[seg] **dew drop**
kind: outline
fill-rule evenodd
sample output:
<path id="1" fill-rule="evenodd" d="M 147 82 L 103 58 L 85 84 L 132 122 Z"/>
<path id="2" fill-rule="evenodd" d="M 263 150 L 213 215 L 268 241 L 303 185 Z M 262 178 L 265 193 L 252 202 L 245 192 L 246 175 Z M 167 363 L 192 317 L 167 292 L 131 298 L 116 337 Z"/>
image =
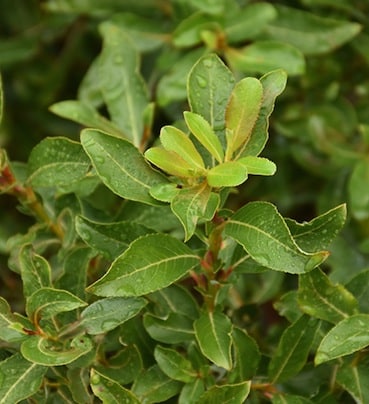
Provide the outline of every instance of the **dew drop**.
<path id="1" fill-rule="evenodd" d="M 100 164 L 104 164 L 105 162 L 105 158 L 101 156 L 95 156 L 95 159 L 96 163 Z"/>
<path id="2" fill-rule="evenodd" d="M 99 384 L 100 382 L 100 376 L 96 374 L 95 374 L 91 376 L 90 382 L 93 384 Z"/>
<path id="3" fill-rule="evenodd" d="M 208 84 L 207 80 L 203 78 L 204 77 L 198 75 L 197 77 L 196 75 L 196 80 L 198 84 L 201 88 L 206 88 Z"/>
<path id="4" fill-rule="evenodd" d="M 213 65 L 213 60 L 209 59 L 205 59 L 203 62 L 204 66 L 207 68 L 211 68 Z"/>

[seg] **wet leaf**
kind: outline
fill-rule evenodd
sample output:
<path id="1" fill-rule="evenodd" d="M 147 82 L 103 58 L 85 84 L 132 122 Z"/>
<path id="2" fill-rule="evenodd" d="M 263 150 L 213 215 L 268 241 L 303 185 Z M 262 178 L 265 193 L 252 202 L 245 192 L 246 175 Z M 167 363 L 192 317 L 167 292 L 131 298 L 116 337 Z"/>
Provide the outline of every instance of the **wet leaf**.
<path id="1" fill-rule="evenodd" d="M 151 187 L 159 183 L 167 182 L 163 176 L 151 169 L 140 152 L 128 141 L 111 136 L 97 130 L 89 129 L 84 129 L 81 134 L 81 139 L 82 145 L 86 152 L 89 156 L 99 176 L 105 185 L 115 193 L 124 198 L 150 204 L 158 204 L 149 194 L 149 191 Z"/>
<path id="2" fill-rule="evenodd" d="M 147 91 L 143 80 L 139 73 L 138 54 L 136 49 L 130 38 L 125 32 L 109 22 L 100 25 L 100 31 L 103 37 L 103 48 L 99 57 L 100 69 L 100 81 L 101 91 L 112 121 L 120 128 L 125 135 L 137 148 L 141 142 L 144 130 L 143 125 L 143 115 L 148 103 Z"/>
<path id="3" fill-rule="evenodd" d="M 18 353 L 10 357 L 0 363 L 0 404 L 12 404 L 17 403 L 31 396 L 38 391 L 42 383 L 45 374 L 47 370 L 47 367 L 38 365 L 38 364 L 30 362 L 25 359 Z"/>
<path id="4" fill-rule="evenodd" d="M 310 315 L 330 322 L 335 324 L 351 315 L 356 314 L 358 305 L 354 296 L 341 284 L 333 284 L 328 277 L 319 268 L 307 274 L 304 274 L 299 277 L 298 302 L 301 310 Z"/>
<path id="5" fill-rule="evenodd" d="M 125 388 L 115 381 L 107 377 L 100 373 L 95 369 L 91 369 L 90 376 L 90 385 L 93 392 L 104 404 L 117 403 L 135 404 L 139 404 L 140 402 L 136 396 L 132 392 Z"/>
<path id="6" fill-rule="evenodd" d="M 198 264 L 199 259 L 192 250 L 179 240 L 167 235 L 161 234 L 154 234 L 142 237 L 134 241 L 126 251 L 114 261 L 108 271 L 104 276 L 89 287 L 88 291 L 97 295 L 110 297 L 117 296 L 140 296 L 168 286 L 185 275 L 191 269 Z"/>
<path id="7" fill-rule="evenodd" d="M 317 365 L 339 357 L 351 354 L 360 350 L 368 346 L 369 344 L 369 336 L 368 332 L 369 324 L 369 315 L 365 314 L 356 314 L 342 320 L 327 333 L 322 340 L 317 350 L 315 358 L 315 364 Z"/>
<path id="8" fill-rule="evenodd" d="M 24 357 L 31 362 L 41 365 L 50 366 L 58 366 L 68 364 L 73 362 L 93 349 L 93 343 L 87 336 L 77 336 L 70 342 L 70 346 L 66 347 L 60 343 L 37 336 L 31 336 L 21 344 L 21 352 Z"/>
<path id="9" fill-rule="evenodd" d="M 126 298 L 118 297 L 101 299 L 91 304 L 81 312 L 81 325 L 86 329 L 87 333 L 94 335 L 105 333 L 117 327 L 136 315 L 146 306 L 147 302 L 144 298 L 136 298 L 130 297 Z"/>
<path id="10" fill-rule="evenodd" d="M 256 261 L 262 265 L 275 270 L 292 273 L 303 273 L 311 270 L 325 260 L 328 254 L 324 251 L 319 252 L 312 254 L 307 253 L 300 249 L 294 241 L 284 220 L 272 204 L 265 202 L 250 202 L 238 211 L 230 218 L 225 227 L 225 234 L 231 237 L 241 244 L 250 256 Z"/>

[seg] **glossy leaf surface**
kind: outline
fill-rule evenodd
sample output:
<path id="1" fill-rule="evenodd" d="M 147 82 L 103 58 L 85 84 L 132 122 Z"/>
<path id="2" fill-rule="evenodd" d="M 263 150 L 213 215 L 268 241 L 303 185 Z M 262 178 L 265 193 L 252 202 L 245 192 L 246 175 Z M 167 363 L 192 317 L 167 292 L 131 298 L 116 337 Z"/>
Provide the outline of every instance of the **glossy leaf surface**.
<path id="1" fill-rule="evenodd" d="M 64 312 L 71 311 L 77 308 L 82 307 L 88 304 L 69 292 L 46 287 L 37 290 L 27 299 L 26 310 L 28 316 L 46 319 L 51 317 L 59 313 Z"/>
<path id="2" fill-rule="evenodd" d="M 263 87 L 259 80 L 251 77 L 247 77 L 237 83 L 232 92 L 226 111 L 226 129 L 227 141 L 226 160 L 231 160 L 234 154 L 242 145 L 248 141 L 258 116 L 261 105 L 263 94 Z"/>
<path id="3" fill-rule="evenodd" d="M 354 353 L 364 348 L 369 345 L 369 336 L 368 332 L 369 322 L 369 316 L 366 314 L 356 314 L 342 320 L 325 335 L 318 348 L 315 358 L 315 364 L 320 364 L 330 360 Z"/>
<path id="4" fill-rule="evenodd" d="M 228 384 L 221 386 L 213 386 L 200 397 L 199 402 L 206 404 L 211 404 L 218 401 L 223 403 L 230 404 L 235 404 L 240 402 L 244 402 L 249 394 L 251 385 L 251 381 L 245 381 L 238 384 Z"/>
<path id="5" fill-rule="evenodd" d="M 292 237 L 285 222 L 273 205 L 265 202 L 250 202 L 230 218 L 225 227 L 225 234 L 231 237 L 241 244 L 254 260 L 262 265 L 278 271 L 294 273 L 303 273 L 312 269 L 323 261 L 327 256 L 326 251 L 318 252 L 314 254 L 309 254 L 303 251 L 297 246 Z"/>
<path id="6" fill-rule="evenodd" d="M 29 178 L 30 183 L 36 187 L 58 187 L 67 191 L 71 189 L 89 173 L 90 169 L 90 163 L 88 158 L 80 144 L 69 139 L 61 137 L 47 138 L 42 141 L 33 149 L 29 158 L 29 169 L 31 174 Z"/>
<path id="7" fill-rule="evenodd" d="M 235 80 L 231 72 L 216 54 L 206 54 L 196 62 L 188 76 L 187 89 L 188 97 L 191 111 L 204 117 L 207 122 L 209 122 L 216 134 L 220 136 L 221 143 L 225 145 L 225 135 L 224 131 L 225 125 L 225 111 L 230 95 L 235 83 Z M 220 81 L 222 85 L 219 85 Z"/>
<path id="8" fill-rule="evenodd" d="M 185 240 L 188 240 L 195 232 L 197 223 L 201 219 L 211 219 L 215 213 L 219 203 L 219 199 L 215 195 L 213 198 L 210 187 L 205 182 L 196 186 L 180 189 L 171 201 L 171 209 L 180 221 L 185 231 Z"/>
<path id="9" fill-rule="evenodd" d="M 107 377 L 100 373 L 95 369 L 91 369 L 90 382 L 90 386 L 96 397 L 97 397 L 104 403 L 118 403 L 135 404 L 139 404 L 140 401 L 128 390 L 113 380 Z"/>
<path id="10" fill-rule="evenodd" d="M 222 313 L 217 311 L 215 312 L 208 312 L 201 315 L 194 323 L 195 335 L 201 350 L 205 356 L 218 366 L 222 367 L 229 370 L 232 366 L 231 349 L 231 339 L 232 325 L 228 317 Z"/>
<path id="11" fill-rule="evenodd" d="M 230 161 L 217 165 L 209 170 L 207 174 L 207 181 L 209 185 L 216 188 L 221 187 L 230 187 L 237 186 L 243 183 L 247 179 L 248 175 L 247 170 L 244 165 L 238 162 Z"/>
<path id="12" fill-rule="evenodd" d="M 204 163 L 201 156 L 188 136 L 183 132 L 175 127 L 171 126 L 165 126 L 161 129 L 160 136 L 160 140 L 163 146 L 166 150 L 175 152 L 181 156 L 186 162 L 200 170 L 205 170 Z"/>
<path id="13" fill-rule="evenodd" d="M 155 348 L 154 355 L 156 360 L 161 370 L 168 376 L 172 379 L 188 383 L 194 380 L 197 375 L 195 371 L 192 366 L 191 362 L 185 358 L 175 350 L 158 346 Z"/>
<path id="14" fill-rule="evenodd" d="M 310 315 L 330 322 L 335 324 L 351 315 L 356 313 L 358 304 L 354 296 L 341 284 L 333 284 L 325 274 L 319 268 L 309 273 L 300 276 L 299 280 L 298 301 L 300 308 L 306 313 Z"/>
<path id="15" fill-rule="evenodd" d="M 140 296 L 168 286 L 183 276 L 198 263 L 199 259 L 187 246 L 180 241 L 170 236 L 162 234 L 155 234 L 142 237 L 134 241 L 126 251 L 113 262 L 107 274 L 88 288 L 88 291 L 97 295 L 110 297 L 115 296 Z"/>
<path id="16" fill-rule="evenodd" d="M 108 23 L 100 25 L 100 31 L 103 37 L 103 49 L 99 58 L 100 68 L 100 77 L 102 94 L 112 120 L 132 142 L 135 146 L 139 146 L 143 135 L 143 113 L 148 103 L 147 96 L 147 92 L 144 82 L 139 74 L 138 55 L 136 50 L 129 37 L 121 30 L 118 27 Z"/>
<path id="17" fill-rule="evenodd" d="M 125 198 L 150 204 L 156 204 L 155 200 L 149 195 L 149 189 L 154 185 L 159 183 L 166 182 L 163 176 L 151 169 L 139 151 L 128 141 L 111 136 L 99 131 L 91 129 L 85 129 L 81 135 L 81 139 L 82 145 L 89 156 L 99 176 L 105 185 L 118 195 Z"/>
<path id="18" fill-rule="evenodd" d="M 196 138 L 210 153 L 218 162 L 222 162 L 224 157 L 224 151 L 219 139 L 216 135 L 213 129 L 208 122 L 200 115 L 193 112 L 186 111 L 184 114 L 185 121 L 191 132 Z"/>
<path id="19" fill-rule="evenodd" d="M 38 364 L 30 362 L 25 359 L 18 353 L 0 362 L 0 404 L 11 404 L 19 402 L 33 395 L 40 387 L 48 367 L 38 365 Z"/>
<path id="20" fill-rule="evenodd" d="M 288 379 L 297 374 L 302 369 L 306 362 L 316 334 L 320 325 L 318 320 L 312 319 L 305 315 L 300 317 L 297 321 L 285 329 L 279 342 L 279 345 L 269 364 L 269 376 L 273 383 L 278 381 L 281 382 Z"/>
<path id="21" fill-rule="evenodd" d="M 21 354 L 28 360 L 36 364 L 48 366 L 58 366 L 67 364 L 73 362 L 93 349 L 93 342 L 86 336 L 81 337 L 81 336 L 76 337 L 71 341 L 69 346 L 66 347 L 59 343 L 50 341 L 47 340 L 38 336 L 31 336 L 21 344 Z"/>
<path id="22" fill-rule="evenodd" d="M 93 335 L 102 334 L 111 330 L 138 314 L 147 303 L 147 301 L 142 298 L 125 298 L 115 297 L 111 298 L 102 299 L 91 304 L 85 309 L 81 313 L 82 324 L 88 333 Z"/>
<path id="23" fill-rule="evenodd" d="M 150 233 L 153 231 L 141 224 L 129 221 L 123 221 L 110 223 L 96 222 L 90 220 L 82 216 L 78 216 L 76 219 L 76 229 L 81 238 L 90 246 L 103 254 L 110 259 L 114 259 L 124 251 L 129 245 L 135 239 Z"/>

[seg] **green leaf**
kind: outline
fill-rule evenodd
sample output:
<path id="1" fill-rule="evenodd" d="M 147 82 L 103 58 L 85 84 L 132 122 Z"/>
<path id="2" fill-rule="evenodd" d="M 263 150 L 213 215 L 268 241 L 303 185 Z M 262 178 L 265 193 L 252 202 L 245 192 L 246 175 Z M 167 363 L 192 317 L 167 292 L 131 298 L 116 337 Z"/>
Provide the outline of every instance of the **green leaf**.
<path id="1" fill-rule="evenodd" d="M 369 376 L 368 371 L 367 364 L 362 364 L 360 363 L 356 365 L 351 364 L 342 366 L 338 368 L 336 375 L 336 382 L 352 396 L 356 403 L 365 403 L 368 401 L 369 393 Z"/>
<path id="2" fill-rule="evenodd" d="M 140 298 L 131 298 L 114 297 L 112 298 L 101 299 L 93 303 L 81 312 L 81 325 L 86 329 L 87 333 L 94 335 L 105 333 L 117 327 L 138 314 L 147 303 L 146 299 Z"/>
<path id="3" fill-rule="evenodd" d="M 361 27 L 358 23 L 343 21 L 320 17 L 309 12 L 290 7 L 280 5 L 276 5 L 277 13 L 277 18 L 272 21 L 266 28 L 267 35 L 271 38 L 291 44 L 297 48 L 305 54 L 319 54 L 328 52 L 333 50 L 350 40 L 360 32 Z"/>
<path id="4" fill-rule="evenodd" d="M 232 339 L 231 341 L 232 324 L 227 316 L 220 312 L 216 311 L 217 312 L 204 312 L 194 323 L 194 327 L 196 339 L 204 356 L 217 365 L 218 366 L 230 370 L 232 366 L 231 347 Z"/>
<path id="5" fill-rule="evenodd" d="M 317 365 L 328 361 L 337 358 L 354 353 L 368 346 L 369 344 L 369 336 L 368 332 L 369 326 L 369 315 L 365 314 L 356 314 L 342 320 L 327 333 L 322 340 L 317 350 L 315 358 L 315 364 Z"/>
<path id="6" fill-rule="evenodd" d="M 67 370 L 68 386 L 73 398 L 74 402 L 80 404 L 93 403 L 93 398 L 90 390 L 89 379 L 90 368 L 71 368 Z"/>
<path id="7" fill-rule="evenodd" d="M 211 196 L 211 188 L 204 182 L 196 186 L 180 189 L 171 201 L 171 209 L 180 221 L 185 231 L 185 241 L 192 237 L 195 231 L 198 220 L 205 218 L 210 214 L 212 218 L 218 206 L 219 202 L 219 197 L 214 205 Z M 212 212 L 209 213 L 208 208 L 211 208 Z"/>
<path id="8" fill-rule="evenodd" d="M 362 271 L 351 279 L 345 286 L 348 291 L 357 299 L 359 307 L 359 311 L 365 313 L 369 312 L 369 288 L 366 286 L 369 285 L 369 269 L 367 269 Z"/>
<path id="9" fill-rule="evenodd" d="M 173 183 L 169 183 L 165 184 L 159 184 L 155 186 L 153 186 L 150 190 L 150 195 L 156 199 L 163 202 L 171 202 L 176 195 L 179 191 L 180 187 L 180 185 Z"/>
<path id="10" fill-rule="evenodd" d="M 166 31 L 167 29 L 166 24 L 159 23 L 157 19 L 153 20 L 150 16 L 146 17 L 129 12 L 113 14 L 109 19 L 109 20 L 127 33 L 134 42 L 135 46 L 139 52 L 151 52 L 163 45 L 166 41 Z"/>
<path id="11" fill-rule="evenodd" d="M 282 69 L 286 71 L 289 76 L 294 76 L 303 74 L 305 71 L 305 62 L 303 54 L 300 50 L 286 43 L 271 40 L 265 41 L 260 40 L 241 48 L 228 48 L 225 53 L 225 55 L 230 65 L 234 69 L 248 74 L 253 73 L 258 73 L 265 74 L 275 69 Z"/>
<path id="12" fill-rule="evenodd" d="M 160 147 L 152 147 L 145 152 L 145 158 L 158 167 L 162 170 L 171 175 L 179 177 L 188 178 L 198 177 L 203 173 L 197 169 L 197 167 L 185 160 L 181 155 L 174 151 L 170 151 Z"/>
<path id="13" fill-rule="evenodd" d="M 123 221 L 110 223 L 94 222 L 82 216 L 76 216 L 76 229 L 80 237 L 90 246 L 101 253 L 109 259 L 114 259 L 127 249 L 130 243 L 136 239 L 147 234 L 152 233 L 150 229 L 141 224 L 130 221 Z"/>
<path id="14" fill-rule="evenodd" d="M 225 234 L 231 237 L 241 244 L 251 257 L 260 264 L 269 268 L 279 271 L 293 273 L 303 273 L 311 270 L 325 260 L 327 256 L 327 252 L 323 251 L 312 254 L 307 253 L 301 250 L 294 241 L 285 222 L 277 210 L 272 204 L 265 202 L 250 202 L 233 215 L 227 223 L 225 227 Z"/>
<path id="15" fill-rule="evenodd" d="M 247 170 L 248 174 L 261 175 L 274 175 L 276 171 L 276 165 L 271 161 L 265 158 L 253 156 L 247 156 L 237 160 L 237 163 L 244 165 Z"/>
<path id="16" fill-rule="evenodd" d="M 45 374 L 48 367 L 40 366 L 36 363 L 32 363 L 23 358 L 18 352 L 0 363 L 0 404 L 12 404 L 17 403 L 31 396 L 37 392 L 41 386 Z"/>
<path id="17" fill-rule="evenodd" d="M 63 272 L 59 279 L 55 282 L 55 286 L 59 289 L 63 289 L 84 300 L 86 296 L 85 287 L 86 289 L 88 271 L 91 267 L 91 260 L 96 256 L 96 252 L 92 250 L 84 245 L 80 245 L 70 249 L 63 259 Z M 79 271 L 75 271 L 77 267 Z"/>
<path id="18" fill-rule="evenodd" d="M 366 220 L 369 216 L 369 190 L 367 185 L 369 182 L 369 159 L 363 158 L 357 162 L 352 171 L 349 181 L 348 185 L 349 199 L 349 204 L 350 210 L 352 214 L 356 219 L 361 220 Z"/>
<path id="19" fill-rule="evenodd" d="M 100 31 L 103 37 L 103 50 L 99 57 L 100 69 L 100 84 L 103 97 L 108 109 L 111 119 L 122 131 L 129 140 L 137 147 L 140 145 L 144 130 L 143 123 L 143 115 L 148 103 L 147 91 L 143 80 L 139 73 L 138 52 L 128 36 L 116 26 L 108 22 L 100 24 Z"/>
<path id="20" fill-rule="evenodd" d="M 60 313 L 74 310 L 87 305 L 87 303 L 70 293 L 64 290 L 59 290 L 46 287 L 43 287 L 34 292 L 27 300 L 26 305 L 26 309 L 27 315 L 31 318 L 39 319 L 40 318 L 45 319 L 50 318 Z"/>
<path id="21" fill-rule="evenodd" d="M 172 126 L 165 126 L 161 129 L 160 136 L 160 140 L 163 146 L 166 150 L 175 152 L 181 156 L 188 163 L 192 166 L 196 166 L 200 171 L 205 169 L 204 163 L 201 156 L 188 136 L 182 131 Z"/>
<path id="22" fill-rule="evenodd" d="M 295 241 L 303 250 L 311 253 L 319 250 L 327 248 L 342 228 L 345 223 L 346 217 L 346 205 L 342 204 L 315 218 L 309 222 L 305 222 L 301 224 L 291 219 L 286 219 L 286 222 Z"/>
<path id="23" fill-rule="evenodd" d="M 278 393 L 274 395 L 273 396 L 271 400 L 272 404 L 311 404 L 314 403 L 310 400 L 304 397 L 291 394 L 282 393 Z"/>
<path id="24" fill-rule="evenodd" d="M 272 384 L 285 381 L 294 376 L 303 368 L 306 362 L 316 334 L 319 330 L 320 326 L 320 322 L 318 320 L 310 318 L 306 315 L 303 315 L 294 323 L 285 329 L 280 339 L 278 347 L 269 364 L 268 374 Z"/>
<path id="25" fill-rule="evenodd" d="M 334 285 L 327 276 L 319 268 L 310 273 L 301 275 L 299 278 L 298 301 L 300 308 L 306 313 L 310 315 L 330 322 L 335 324 L 351 315 L 356 313 L 358 304 L 355 298 L 343 285 L 339 284 Z"/>
<path id="26" fill-rule="evenodd" d="M 219 163 L 223 161 L 224 157 L 224 152 L 220 141 L 214 132 L 208 121 L 205 120 L 202 116 L 197 114 L 193 112 L 185 111 L 184 114 L 184 118 L 188 127 L 192 133 L 196 138 L 210 153 Z"/>
<path id="27" fill-rule="evenodd" d="M 181 21 L 172 34 L 173 42 L 174 45 L 179 48 L 187 47 L 191 47 L 198 44 L 202 42 L 202 38 L 201 33 L 206 30 L 215 31 L 220 28 L 216 18 L 200 13 L 195 13 Z"/>
<path id="28" fill-rule="evenodd" d="M 152 186 L 166 181 L 164 177 L 151 169 L 139 151 L 128 141 L 111 136 L 97 130 L 89 129 L 84 129 L 81 134 L 81 139 L 82 145 L 89 156 L 99 176 L 105 185 L 115 193 L 124 198 L 150 204 L 158 204 L 149 194 L 149 191 Z"/>
<path id="29" fill-rule="evenodd" d="M 102 296 L 140 296 L 168 286 L 182 277 L 199 262 L 199 257 L 194 254 L 192 250 L 179 240 L 167 235 L 161 234 L 153 234 L 135 240 L 125 252 L 113 262 L 106 275 L 105 275 L 88 288 L 89 292 Z"/>
<path id="30" fill-rule="evenodd" d="M 53 138 L 46 138 L 33 148 L 28 161 L 28 167 L 31 174 L 28 180 L 34 187 L 58 187 L 59 190 L 67 193 L 73 191 L 78 185 L 80 181 L 90 174 L 91 165 L 89 160 L 82 148 L 80 144 L 69 139 L 61 137 L 55 137 Z"/>
<path id="31" fill-rule="evenodd" d="M 70 100 L 54 103 L 50 108 L 50 111 L 59 116 L 74 121 L 87 127 L 94 128 L 98 129 L 119 137 L 123 137 L 124 135 L 120 129 L 115 125 L 104 117 L 99 114 L 93 107 L 85 102 L 82 101 Z"/>
<path id="32" fill-rule="evenodd" d="M 168 61 L 164 59 L 166 63 L 166 73 L 159 82 L 157 88 L 157 101 L 161 107 L 170 107 L 172 103 L 186 100 L 186 84 L 188 75 L 192 67 L 205 52 L 203 46 L 189 51 L 184 54 L 182 53 L 177 53 L 169 52 L 162 57 L 163 58 L 167 57 Z"/>
<path id="33" fill-rule="evenodd" d="M 193 368 L 191 362 L 182 355 L 173 349 L 162 347 L 157 345 L 154 352 L 155 361 L 156 360 L 160 368 L 166 375 L 172 379 L 180 381 L 185 383 L 189 383 L 193 381 L 197 376 L 196 372 Z"/>
<path id="34" fill-rule="evenodd" d="M 187 383 L 184 385 L 181 391 L 180 395 L 178 399 L 178 404 L 193 404 L 198 403 L 199 398 L 205 390 L 204 381 L 200 378 L 196 378 L 193 382 Z"/>
<path id="35" fill-rule="evenodd" d="M 225 15 L 225 30 L 227 41 L 229 44 L 241 42 L 255 38 L 262 33 L 266 26 L 276 17 L 277 13 L 274 6 L 268 3 L 263 3 L 248 4 L 237 10 L 230 15 Z"/>
<path id="36" fill-rule="evenodd" d="M 254 156 L 259 155 L 265 146 L 268 139 L 269 118 L 274 108 L 274 104 L 277 97 L 284 91 L 287 80 L 287 75 L 285 71 L 280 69 L 269 72 L 260 78 L 263 88 L 263 97 L 261 106 L 258 117 L 249 140 L 243 149 L 241 157 Z"/>
<path id="37" fill-rule="evenodd" d="M 25 334 L 23 334 L 15 329 L 11 328 L 11 326 L 17 324 L 18 320 L 16 316 L 11 312 L 11 308 L 6 300 L 0 296 L 0 340 L 8 342 L 14 342 L 22 340 L 25 338 Z M 1 375 L 0 377 L 0 383 L 1 381 Z"/>
<path id="38" fill-rule="evenodd" d="M 167 318 L 170 314 L 174 313 L 180 315 L 186 316 L 194 320 L 199 317 L 199 308 L 197 303 L 193 295 L 185 288 L 179 285 L 173 284 L 166 288 L 157 291 L 153 293 L 149 296 L 150 301 L 154 303 L 156 312 L 164 318 Z"/>
<path id="39" fill-rule="evenodd" d="M 114 355 L 104 359 L 103 363 L 99 365 L 95 365 L 96 370 L 100 373 L 118 382 L 123 385 L 131 383 L 135 380 L 137 376 L 143 369 L 143 365 L 141 355 L 136 345 L 128 344 L 122 349 L 114 350 Z"/>
<path id="40" fill-rule="evenodd" d="M 173 312 L 163 318 L 158 317 L 147 313 L 144 316 L 144 326 L 149 335 L 155 340 L 164 343 L 176 344 L 184 342 L 193 341 L 194 337 L 193 324 L 193 319 L 189 318 L 187 315 L 179 314 Z"/>
<path id="41" fill-rule="evenodd" d="M 232 382 L 241 382 L 250 379 L 255 376 L 259 363 L 261 357 L 258 346 L 254 339 L 249 336 L 245 330 L 234 327 L 232 333 L 234 365 L 232 371 L 231 378 Z"/>
<path id="42" fill-rule="evenodd" d="M 132 387 L 132 391 L 138 398 L 141 403 L 148 403 L 146 404 L 161 402 L 165 401 L 174 396 L 179 392 L 182 385 L 182 383 L 175 380 L 171 379 L 163 373 L 157 365 L 154 365 L 139 375 L 136 379 Z"/>
<path id="43" fill-rule="evenodd" d="M 204 393 L 200 397 L 198 402 L 202 404 L 209 404 L 218 403 L 227 404 L 231 404 L 244 403 L 249 394 L 251 385 L 251 381 L 245 381 L 238 384 L 227 384 L 220 386 L 215 385 L 211 387 Z"/>
<path id="44" fill-rule="evenodd" d="M 234 86 L 235 80 L 230 70 L 216 54 L 206 54 L 197 61 L 192 68 L 188 76 L 187 85 L 187 90 L 189 103 L 192 112 L 202 116 L 210 125 L 218 136 L 222 144 L 225 146 L 225 111 L 232 90 Z M 221 86 L 218 85 L 221 81 Z"/>
<path id="45" fill-rule="evenodd" d="M 207 174 L 207 180 L 208 184 L 212 187 L 232 187 L 237 186 L 241 184 L 247 180 L 248 176 L 247 170 L 244 165 L 234 161 L 229 161 L 215 166 L 210 169 Z"/>
<path id="46" fill-rule="evenodd" d="M 263 88 L 261 82 L 255 78 L 250 77 L 246 77 L 236 84 L 232 92 L 226 111 L 226 133 L 227 139 L 226 160 L 231 160 L 235 152 L 248 141 L 259 114 L 260 109 L 263 96 Z"/>
<path id="47" fill-rule="evenodd" d="M 191 5 L 197 9 L 202 11 L 205 13 L 212 15 L 222 15 L 225 11 L 228 4 L 227 0 L 204 0 L 200 2 L 196 0 L 190 0 Z"/>
<path id="48" fill-rule="evenodd" d="M 68 364 L 73 362 L 80 357 L 91 351 L 93 348 L 93 343 L 87 336 L 78 336 L 73 339 L 67 347 L 62 344 L 36 336 L 31 336 L 21 344 L 21 354 L 28 360 L 37 364 L 48 366 L 58 366 Z"/>
<path id="49" fill-rule="evenodd" d="M 31 244 L 26 244 L 20 251 L 19 258 L 23 288 L 24 297 L 28 297 L 34 293 L 34 292 L 43 287 L 51 287 L 51 269 L 46 259 L 39 255 L 35 253 Z"/>
<path id="50" fill-rule="evenodd" d="M 105 404 L 118 403 L 135 404 L 139 404 L 140 402 L 136 396 L 132 392 L 125 388 L 115 381 L 107 377 L 100 373 L 95 369 L 91 369 L 90 376 L 90 382 L 91 388 L 96 397 L 97 397 Z"/>

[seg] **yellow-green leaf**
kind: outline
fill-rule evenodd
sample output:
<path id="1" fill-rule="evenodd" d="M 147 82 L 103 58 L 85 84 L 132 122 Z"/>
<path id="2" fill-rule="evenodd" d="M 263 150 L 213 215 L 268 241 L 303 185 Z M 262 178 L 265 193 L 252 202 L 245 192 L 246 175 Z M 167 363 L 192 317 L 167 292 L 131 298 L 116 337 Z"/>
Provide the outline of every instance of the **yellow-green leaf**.
<path id="1" fill-rule="evenodd" d="M 181 157 L 180 155 L 173 151 L 168 150 L 158 147 L 154 147 L 147 150 L 144 155 L 145 155 L 146 159 L 167 173 L 174 176 L 188 178 L 195 177 L 200 175 L 196 168 Z"/>
<path id="2" fill-rule="evenodd" d="M 226 110 L 226 123 L 227 133 L 226 131 L 227 141 L 226 160 L 231 160 L 234 152 L 240 148 L 249 138 L 258 116 L 260 109 L 263 96 L 263 87 L 261 83 L 257 78 L 247 77 L 236 84 L 232 92 L 229 103 Z"/>
<path id="3" fill-rule="evenodd" d="M 237 162 L 230 161 L 218 165 L 212 168 L 208 172 L 207 177 L 207 181 L 210 186 L 215 187 L 231 187 L 239 185 L 246 181 L 248 174 L 247 170 L 244 165 Z"/>
<path id="4" fill-rule="evenodd" d="M 203 160 L 200 154 L 197 150 L 193 143 L 186 134 L 182 131 L 172 126 L 165 126 L 161 129 L 160 138 L 161 142 L 163 146 L 166 150 L 175 152 L 178 154 L 191 165 L 196 167 L 201 170 L 204 170 L 205 168 Z"/>
<path id="5" fill-rule="evenodd" d="M 221 143 L 219 139 L 210 125 L 202 116 L 192 112 L 186 111 L 184 114 L 184 118 L 188 127 L 192 133 L 197 139 L 211 154 L 218 162 L 222 162 L 224 158 L 224 152 Z"/>

